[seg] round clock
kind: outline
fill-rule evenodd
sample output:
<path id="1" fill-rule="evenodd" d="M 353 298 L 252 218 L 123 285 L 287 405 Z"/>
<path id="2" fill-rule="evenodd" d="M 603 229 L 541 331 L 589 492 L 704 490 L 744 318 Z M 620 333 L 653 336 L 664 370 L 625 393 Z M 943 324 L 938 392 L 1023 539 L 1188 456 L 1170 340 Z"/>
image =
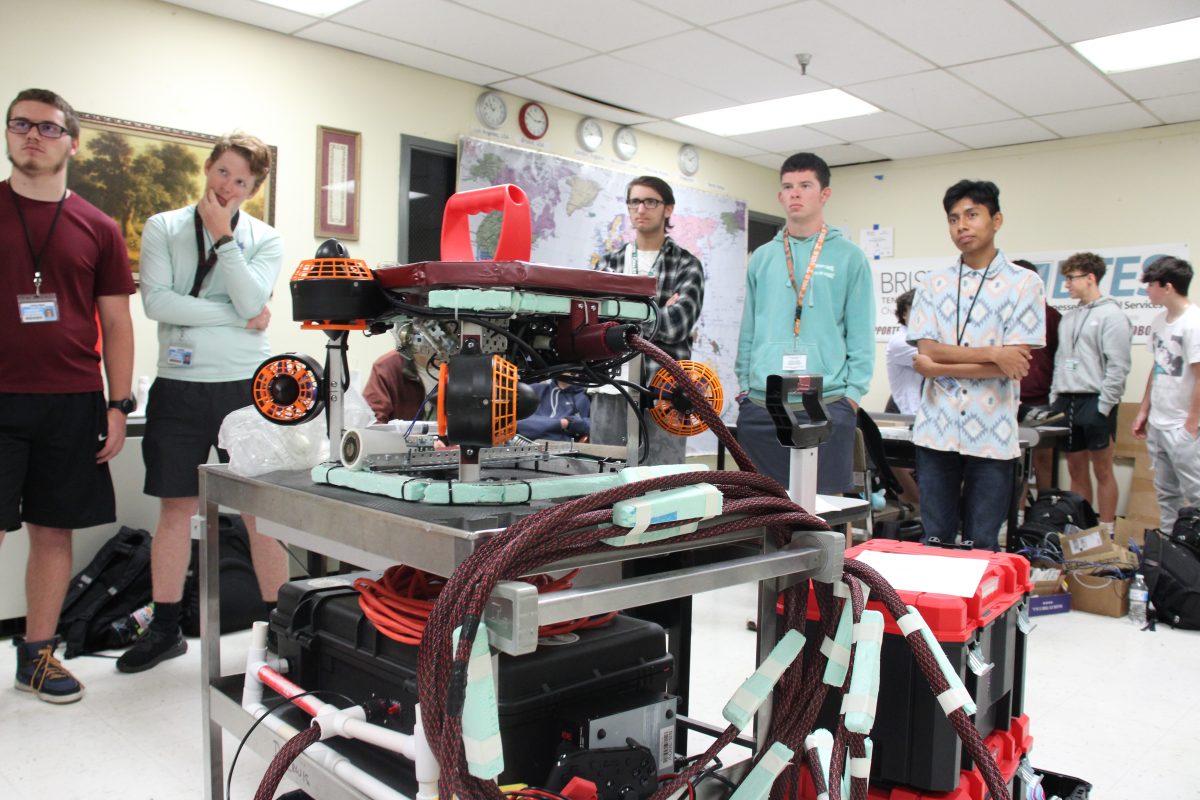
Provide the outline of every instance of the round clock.
<path id="1" fill-rule="evenodd" d="M 638 146 L 637 138 L 633 128 L 624 126 L 617 129 L 614 135 L 613 144 L 616 155 L 621 159 L 626 161 L 632 159 L 636 154 Z"/>
<path id="2" fill-rule="evenodd" d="M 507 117 L 507 106 L 502 96 L 494 91 L 487 91 L 479 95 L 475 108 L 477 116 L 481 123 L 489 128 L 495 129 L 500 127 L 505 121 Z"/>
<path id="3" fill-rule="evenodd" d="M 595 152 L 603 142 L 603 130 L 599 121 L 590 117 L 586 117 L 579 122 L 576 133 L 578 142 L 581 148 L 589 152 Z"/>
<path id="4" fill-rule="evenodd" d="M 700 156 L 698 150 L 693 146 L 689 144 L 683 144 L 678 151 L 678 164 L 681 172 L 686 176 L 694 176 L 698 171 L 700 163 Z"/>
<path id="5" fill-rule="evenodd" d="M 518 119 L 519 126 L 523 134 L 532 141 L 540 139 L 547 133 L 549 121 L 547 112 L 540 104 L 532 101 L 524 104 L 519 110 Z"/>

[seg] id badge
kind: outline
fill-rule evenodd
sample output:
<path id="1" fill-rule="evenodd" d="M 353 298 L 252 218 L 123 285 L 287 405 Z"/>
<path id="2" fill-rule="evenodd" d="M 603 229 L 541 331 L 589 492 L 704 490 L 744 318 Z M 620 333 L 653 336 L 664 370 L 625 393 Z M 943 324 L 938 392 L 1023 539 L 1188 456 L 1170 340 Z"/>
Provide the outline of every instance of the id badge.
<path id="1" fill-rule="evenodd" d="M 945 376 L 940 376 L 934 379 L 935 385 L 950 397 L 956 397 L 960 390 L 960 384 L 956 377 Z"/>
<path id="2" fill-rule="evenodd" d="M 1079 365 L 1079 360 L 1074 358 L 1069 358 L 1065 360 L 1065 365 L 1066 369 L 1074 371 L 1078 369 Z"/>
<path id="3" fill-rule="evenodd" d="M 20 320 L 25 324 L 59 321 L 59 311 L 55 293 L 49 293 L 45 294 L 25 295 L 18 295 L 18 301 Z"/>
<path id="4" fill-rule="evenodd" d="M 781 369 L 782 374 L 803 374 L 807 373 L 809 366 L 809 361 L 807 349 L 804 345 L 794 345 L 782 354 Z"/>
<path id="5" fill-rule="evenodd" d="M 182 345 L 170 345 L 167 351 L 167 361 L 168 365 L 178 367 L 192 367 L 194 352 L 192 348 Z"/>

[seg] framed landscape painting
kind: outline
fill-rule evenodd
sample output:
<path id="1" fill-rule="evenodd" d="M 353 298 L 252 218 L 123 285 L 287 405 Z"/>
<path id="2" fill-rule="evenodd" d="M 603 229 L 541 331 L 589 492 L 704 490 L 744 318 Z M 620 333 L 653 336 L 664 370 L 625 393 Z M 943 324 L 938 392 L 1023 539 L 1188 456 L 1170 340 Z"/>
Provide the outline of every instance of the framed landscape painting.
<path id="1" fill-rule="evenodd" d="M 80 113 L 80 146 L 68 169 L 68 187 L 116 220 L 126 241 L 132 270 L 137 279 L 142 231 L 147 218 L 157 213 L 182 207 L 198 200 L 204 185 L 203 166 L 219 136 L 88 114 Z M 273 225 L 277 149 L 272 145 L 272 171 L 256 196 L 242 206 L 247 212 Z"/>

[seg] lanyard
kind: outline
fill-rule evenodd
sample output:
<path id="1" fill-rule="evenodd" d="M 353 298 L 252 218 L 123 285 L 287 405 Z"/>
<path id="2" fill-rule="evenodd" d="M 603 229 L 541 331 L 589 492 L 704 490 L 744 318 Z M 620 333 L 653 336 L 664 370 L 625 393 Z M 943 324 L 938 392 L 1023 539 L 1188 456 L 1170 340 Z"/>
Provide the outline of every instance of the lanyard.
<path id="1" fill-rule="evenodd" d="M 33 266 L 33 281 L 36 295 L 40 295 L 40 289 L 42 282 L 42 276 L 40 270 L 40 262 L 48 248 L 60 217 L 67 194 L 66 188 L 58 203 L 54 216 L 41 249 L 35 253 L 32 241 L 31 233 L 16 193 L 9 182 L 10 194 L 22 226 L 27 246 Z"/>
<path id="2" fill-rule="evenodd" d="M 1092 311 L 1094 306 L 1089 305 L 1088 309 L 1083 318 L 1083 320 L 1073 333 L 1072 339 L 1071 356 L 1077 356 L 1077 345 L 1080 338 Z"/>
<path id="3" fill-rule="evenodd" d="M 797 301 L 794 325 L 794 336 L 799 336 L 802 310 L 802 303 L 805 296 L 816 264 L 822 249 L 829 227 L 823 223 L 813 247 L 803 282 L 798 286 L 795 278 L 793 258 L 789 241 L 790 235 L 785 228 L 783 235 L 783 244 L 790 281 L 796 293 Z"/>
<path id="4" fill-rule="evenodd" d="M 210 250 L 207 257 L 204 256 L 205 248 L 205 241 L 203 224 L 197 209 L 194 218 L 198 257 L 197 269 L 190 295 L 197 298 L 202 283 L 208 274 L 215 265 L 218 259 L 215 247 Z M 240 214 L 240 210 L 233 215 L 231 222 L 231 230 L 236 230 Z"/>
<path id="5" fill-rule="evenodd" d="M 970 317 L 984 285 L 988 278 L 987 270 L 991 267 L 986 268 L 979 285 L 973 297 L 965 318 L 960 326 L 961 295 L 963 272 L 963 265 L 960 259 L 959 267 L 958 288 L 956 303 L 956 329 L 957 339 L 956 344 L 961 346 L 965 333 L 966 329 L 969 325 Z"/>

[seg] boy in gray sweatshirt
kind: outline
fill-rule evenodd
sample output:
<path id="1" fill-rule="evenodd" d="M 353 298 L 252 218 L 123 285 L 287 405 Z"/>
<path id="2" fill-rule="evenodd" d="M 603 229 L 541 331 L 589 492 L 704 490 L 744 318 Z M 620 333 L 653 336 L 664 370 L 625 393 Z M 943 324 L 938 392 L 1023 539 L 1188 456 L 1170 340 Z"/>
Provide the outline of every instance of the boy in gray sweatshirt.
<path id="1" fill-rule="evenodd" d="M 1072 490 L 1096 505 L 1102 528 L 1112 537 L 1119 491 L 1113 473 L 1114 444 L 1118 410 L 1131 364 L 1132 325 L 1117 301 L 1101 294 L 1099 284 L 1106 272 L 1105 260 L 1093 253 L 1083 252 L 1071 256 L 1059 265 L 1070 294 L 1080 304 L 1063 314 L 1058 333 L 1058 348 L 1055 359 L 1051 401 L 1067 415 L 1069 431 L 1066 449 Z M 1093 496 L 1089 464 L 1096 477 L 1096 492 Z"/>

